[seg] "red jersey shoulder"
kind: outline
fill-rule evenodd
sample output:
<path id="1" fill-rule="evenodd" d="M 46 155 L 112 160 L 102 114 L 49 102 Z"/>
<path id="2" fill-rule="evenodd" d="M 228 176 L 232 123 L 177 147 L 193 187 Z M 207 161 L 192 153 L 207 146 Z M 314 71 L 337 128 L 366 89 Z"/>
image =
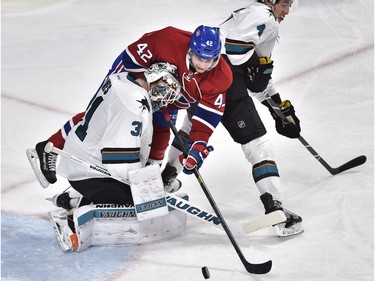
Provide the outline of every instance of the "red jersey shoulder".
<path id="1" fill-rule="evenodd" d="M 140 39 L 128 46 L 128 51 L 132 54 L 133 60 L 136 60 L 138 64 L 142 65 L 143 67 L 147 67 L 153 63 L 160 62 L 168 62 L 177 66 L 181 75 L 187 69 L 186 60 L 186 54 L 188 50 L 191 33 L 172 27 L 166 27 L 166 28 L 145 34 Z"/>
<path id="2" fill-rule="evenodd" d="M 213 80 L 218 91 L 222 92 L 226 92 L 229 87 L 231 86 L 233 79 L 232 72 L 230 67 L 223 57 L 220 57 L 220 59 L 217 65 L 215 68 L 208 72 L 207 72 L 211 78 L 211 80 Z"/>

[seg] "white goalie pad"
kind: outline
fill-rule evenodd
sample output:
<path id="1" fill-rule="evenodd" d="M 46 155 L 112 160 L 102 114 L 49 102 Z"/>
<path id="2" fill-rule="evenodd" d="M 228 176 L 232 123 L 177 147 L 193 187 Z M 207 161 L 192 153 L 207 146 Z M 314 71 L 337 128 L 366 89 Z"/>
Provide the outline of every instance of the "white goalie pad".
<path id="1" fill-rule="evenodd" d="M 37 153 L 35 149 L 30 148 L 26 150 L 26 154 L 28 159 L 35 174 L 39 182 L 43 188 L 47 188 L 49 185 L 49 183 L 44 176 L 41 171 L 39 165 L 39 159 Z"/>
<path id="2" fill-rule="evenodd" d="M 141 221 L 161 216 L 168 214 L 168 208 L 165 196 L 164 185 L 161 176 L 160 167 L 158 164 L 154 164 L 135 170 L 129 171 L 128 174 L 132 195 L 138 220 Z"/>
<path id="3" fill-rule="evenodd" d="M 57 238 L 63 252 L 67 252 L 75 250 L 72 244 L 71 236 L 73 233 L 69 227 L 67 223 L 67 211 L 65 210 L 60 209 L 52 212 L 49 212 L 49 218 L 52 224 Z"/>
<path id="4" fill-rule="evenodd" d="M 78 244 L 75 249 L 72 247 L 71 234 L 70 230 L 67 226 L 66 213 L 64 218 L 64 211 L 58 210 L 50 213 L 51 220 L 61 247 L 64 252 L 73 251 L 81 252 L 91 246 L 118 245 L 151 243 L 168 239 L 178 236 L 185 231 L 186 227 L 187 216 L 185 213 L 179 212 L 173 210 L 166 215 L 142 221 L 137 220 L 135 208 L 129 208 L 122 205 L 114 204 L 99 204 L 83 206 L 74 210 L 73 215 L 73 219 L 78 239 Z"/>

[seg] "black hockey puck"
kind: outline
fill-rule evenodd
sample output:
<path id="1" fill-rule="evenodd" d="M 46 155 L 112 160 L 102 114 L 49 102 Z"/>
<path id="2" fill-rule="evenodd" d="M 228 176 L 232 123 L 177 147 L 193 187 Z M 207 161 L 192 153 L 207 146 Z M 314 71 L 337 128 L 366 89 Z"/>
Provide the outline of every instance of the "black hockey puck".
<path id="1" fill-rule="evenodd" d="M 202 266 L 202 273 L 205 279 L 209 279 L 210 278 L 210 274 L 208 269 L 205 265 L 203 268 Z"/>

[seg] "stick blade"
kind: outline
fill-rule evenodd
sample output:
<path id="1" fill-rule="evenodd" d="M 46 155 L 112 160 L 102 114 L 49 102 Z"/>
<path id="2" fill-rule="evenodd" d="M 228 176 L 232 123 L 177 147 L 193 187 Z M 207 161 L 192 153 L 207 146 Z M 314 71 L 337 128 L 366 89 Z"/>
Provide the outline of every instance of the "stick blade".
<path id="1" fill-rule="evenodd" d="M 286 217 L 284 212 L 280 210 L 278 210 L 262 216 L 254 220 L 244 224 L 243 227 L 244 232 L 247 234 L 257 231 L 266 227 L 272 226 L 286 221 Z"/>
<path id="2" fill-rule="evenodd" d="M 365 163 L 367 159 L 368 158 L 364 155 L 361 155 L 338 167 L 334 169 L 332 173 L 334 175 L 343 172 L 347 170 L 361 165 Z"/>
<path id="3" fill-rule="evenodd" d="M 245 265 L 246 270 L 250 273 L 255 274 L 264 274 L 269 273 L 272 267 L 272 261 L 270 260 L 266 262 L 265 263 L 257 264 L 252 264 L 247 262 Z"/>

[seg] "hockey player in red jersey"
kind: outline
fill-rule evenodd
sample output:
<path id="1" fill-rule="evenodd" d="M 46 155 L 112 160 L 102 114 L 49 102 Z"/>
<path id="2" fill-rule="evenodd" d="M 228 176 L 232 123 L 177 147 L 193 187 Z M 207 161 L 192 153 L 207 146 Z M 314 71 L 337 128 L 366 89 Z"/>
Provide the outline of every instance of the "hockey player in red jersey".
<path id="1" fill-rule="evenodd" d="M 190 104 L 197 103 L 197 108 L 192 122 L 192 126 L 189 136 L 192 143 L 190 153 L 199 156 L 189 157 L 189 167 L 193 167 L 204 159 L 194 159 L 203 154 L 193 152 L 207 152 L 206 145 L 214 129 L 220 122 L 223 114 L 227 90 L 232 82 L 232 74 L 229 66 L 221 56 L 221 43 L 218 29 L 206 26 L 200 26 L 192 33 L 170 27 L 144 34 L 141 38 L 127 47 L 116 59 L 107 76 L 111 74 L 126 71 L 141 75 L 151 64 L 162 61 L 169 62 L 177 67 L 182 86 L 182 97 L 167 108 L 172 120 L 176 119 L 178 109 L 184 109 L 189 108 Z M 53 143 L 55 147 L 63 148 L 66 137 L 77 122 L 83 117 L 83 113 L 79 113 L 66 123 L 63 128 L 53 135 L 46 141 L 36 144 L 36 150 L 40 163 L 40 169 L 45 178 L 44 185 L 56 182 L 56 155 L 52 153 L 45 153 L 44 148 L 48 141 Z M 154 135 L 150 155 L 148 161 L 161 163 L 169 141 L 170 133 L 168 124 L 161 112 L 157 111 L 153 116 Z M 174 171 L 166 171 L 169 173 Z"/>
<path id="2" fill-rule="evenodd" d="M 225 56 L 231 67 L 233 75 L 233 82 L 227 93 L 225 111 L 221 122 L 229 133 L 235 142 L 240 144 L 246 158 L 252 165 L 252 175 L 255 183 L 261 195 L 260 198 L 267 213 L 277 210 L 283 210 L 287 217 L 287 222 L 275 226 L 276 234 L 280 236 L 288 236 L 302 233 L 303 229 L 301 217 L 283 207 L 282 202 L 282 191 L 280 178 L 271 143 L 267 136 L 267 132 L 253 102 L 252 97 L 257 99 L 267 106 L 263 93 L 264 89 L 280 107 L 290 122 L 284 122 L 274 113 L 273 109 L 269 107 L 276 124 L 276 129 L 280 134 L 292 138 L 298 138 L 300 131 L 299 120 L 290 101 L 282 101 L 271 78 L 273 62 L 270 58 L 274 47 L 278 39 L 279 29 L 279 24 L 285 19 L 293 5 L 296 5 L 297 0 L 253 0 L 247 7 L 234 11 L 228 19 L 219 26 L 222 37 L 225 41 Z M 182 153 L 178 150 L 178 146 L 174 141 L 169 151 L 167 167 L 174 166 L 178 171 L 182 169 L 178 156 Z M 185 118 L 184 122 L 180 131 L 181 136 L 190 137 L 186 134 L 190 129 L 189 118 Z M 189 107 L 188 114 L 195 115 L 193 107 Z"/>

